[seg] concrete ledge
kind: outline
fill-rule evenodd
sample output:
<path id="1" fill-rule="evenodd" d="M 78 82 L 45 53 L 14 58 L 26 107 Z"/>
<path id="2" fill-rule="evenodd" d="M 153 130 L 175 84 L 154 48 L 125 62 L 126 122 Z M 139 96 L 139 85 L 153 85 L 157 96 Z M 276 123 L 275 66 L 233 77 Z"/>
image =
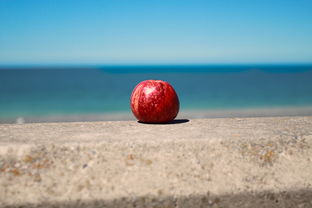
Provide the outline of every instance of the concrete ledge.
<path id="1" fill-rule="evenodd" d="M 149 125 L 131 121 L 64 123 L 10 124 L 0 125 L 0 207 L 150 207 L 300 207 L 312 207 L 312 117 L 272 117 L 270 118 L 239 118 L 179 120 L 173 124 L 163 125 Z"/>

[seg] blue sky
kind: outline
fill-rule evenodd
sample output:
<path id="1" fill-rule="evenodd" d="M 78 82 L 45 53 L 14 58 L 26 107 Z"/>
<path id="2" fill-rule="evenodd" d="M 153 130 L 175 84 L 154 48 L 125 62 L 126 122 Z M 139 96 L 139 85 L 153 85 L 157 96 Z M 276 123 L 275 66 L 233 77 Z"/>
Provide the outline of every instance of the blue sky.
<path id="1" fill-rule="evenodd" d="M 259 1 L 225 0 L 212 1 L 204 0 L 105 0 L 98 1 L 59 0 L 0 0 L 0 64 L 4 65 L 27 64 L 149 64 L 236 63 L 312 63 L 312 0 L 263 0 Z"/>

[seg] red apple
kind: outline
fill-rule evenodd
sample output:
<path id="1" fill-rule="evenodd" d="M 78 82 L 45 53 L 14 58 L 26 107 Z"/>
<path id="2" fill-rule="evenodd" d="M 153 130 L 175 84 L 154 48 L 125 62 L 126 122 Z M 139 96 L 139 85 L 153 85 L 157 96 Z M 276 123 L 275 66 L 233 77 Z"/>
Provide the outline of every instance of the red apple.
<path id="1" fill-rule="evenodd" d="M 131 109 L 134 115 L 139 121 L 147 123 L 166 123 L 171 121 L 177 116 L 179 109 L 179 100 L 177 95 L 173 87 L 167 82 L 159 80 L 147 80 L 138 84 L 134 89 L 132 93 L 130 101 Z"/>

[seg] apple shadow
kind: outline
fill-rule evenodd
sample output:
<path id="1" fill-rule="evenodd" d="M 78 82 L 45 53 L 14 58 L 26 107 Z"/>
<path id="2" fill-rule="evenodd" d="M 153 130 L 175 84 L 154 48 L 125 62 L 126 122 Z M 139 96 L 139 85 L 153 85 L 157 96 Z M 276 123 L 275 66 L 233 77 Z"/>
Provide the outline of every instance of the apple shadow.
<path id="1" fill-rule="evenodd" d="M 169 122 L 161 123 L 151 123 L 139 121 L 137 122 L 143 124 L 156 125 L 167 125 L 176 124 L 180 124 L 189 122 L 189 119 L 176 119 Z"/>

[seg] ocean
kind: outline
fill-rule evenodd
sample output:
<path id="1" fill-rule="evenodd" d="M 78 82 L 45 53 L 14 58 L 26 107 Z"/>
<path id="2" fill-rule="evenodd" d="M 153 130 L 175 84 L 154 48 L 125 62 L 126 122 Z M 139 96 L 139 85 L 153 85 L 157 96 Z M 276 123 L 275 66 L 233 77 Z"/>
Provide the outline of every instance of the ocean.
<path id="1" fill-rule="evenodd" d="M 180 112 L 189 112 L 222 111 L 227 112 L 245 109 L 295 109 L 312 107 L 312 65 L 189 65 L 135 66 L 94 66 L 88 67 L 80 66 L 64 67 L 4 68 L 0 69 L 0 123 L 39 121 L 67 121 L 63 118 L 76 118 L 73 120 L 91 120 L 97 116 L 101 115 L 100 120 L 109 120 L 114 115 L 119 115 L 118 119 L 132 118 L 129 101 L 132 90 L 139 82 L 149 79 L 166 80 L 175 88 L 180 100 Z"/>

